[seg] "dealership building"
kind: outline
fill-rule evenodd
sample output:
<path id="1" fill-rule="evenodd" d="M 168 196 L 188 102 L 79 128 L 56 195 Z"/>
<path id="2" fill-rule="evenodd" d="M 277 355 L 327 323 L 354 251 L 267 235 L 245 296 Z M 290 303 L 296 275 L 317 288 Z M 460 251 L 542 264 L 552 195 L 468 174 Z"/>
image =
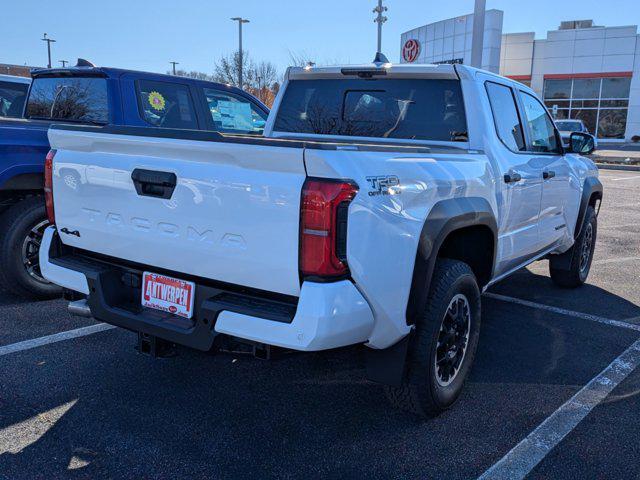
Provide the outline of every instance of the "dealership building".
<path id="1" fill-rule="evenodd" d="M 601 142 L 618 142 L 631 141 L 634 136 L 640 137 L 640 37 L 635 26 L 596 26 L 592 20 L 562 22 L 557 30 L 548 31 L 545 39 L 536 39 L 533 32 L 503 34 L 503 11 L 489 9 L 486 13 L 482 64 L 483 68 L 519 81 L 529 86 L 541 96 L 555 119 L 571 118 L 583 120 L 590 132 L 596 135 Z M 473 26 L 473 15 L 467 15 L 430 24 L 402 33 L 400 61 L 418 63 L 470 63 Z"/>

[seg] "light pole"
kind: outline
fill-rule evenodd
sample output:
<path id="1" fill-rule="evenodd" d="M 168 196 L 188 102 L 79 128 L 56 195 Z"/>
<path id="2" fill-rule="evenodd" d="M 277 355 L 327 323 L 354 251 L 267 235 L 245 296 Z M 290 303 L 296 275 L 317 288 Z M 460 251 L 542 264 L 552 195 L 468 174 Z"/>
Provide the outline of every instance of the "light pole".
<path id="1" fill-rule="evenodd" d="M 239 32 L 239 59 L 238 78 L 239 88 L 242 89 L 243 87 L 243 58 L 242 35 L 242 23 L 249 23 L 250 21 L 241 17 L 234 17 L 230 19 L 238 22 Z"/>
<path id="2" fill-rule="evenodd" d="M 55 43 L 57 41 L 55 40 L 47 37 L 47 33 L 44 33 L 44 37 L 40 40 L 47 42 L 48 58 L 48 67 L 46 68 L 50 68 L 52 67 L 51 62 L 51 43 Z"/>
<path id="3" fill-rule="evenodd" d="M 176 74 L 176 65 L 180 63 L 179 62 L 171 61 L 168 63 L 172 64 L 172 69 L 174 77 Z"/>
<path id="4" fill-rule="evenodd" d="M 59 61 L 62 65 L 63 68 L 65 68 L 67 63 L 69 63 L 68 61 L 64 60 L 59 60 Z"/>
<path id="5" fill-rule="evenodd" d="M 378 24 L 377 31 L 378 29 L 377 40 L 377 53 L 382 53 L 382 25 L 387 21 L 387 17 L 382 14 L 388 10 L 387 6 L 383 6 L 383 0 L 378 0 L 378 6 L 372 12 L 378 14 L 374 20 Z"/>
<path id="6" fill-rule="evenodd" d="M 471 66 L 478 68 L 482 68 L 483 44 L 485 20 L 486 0 L 475 0 L 473 27 L 472 41 L 471 62 Z"/>

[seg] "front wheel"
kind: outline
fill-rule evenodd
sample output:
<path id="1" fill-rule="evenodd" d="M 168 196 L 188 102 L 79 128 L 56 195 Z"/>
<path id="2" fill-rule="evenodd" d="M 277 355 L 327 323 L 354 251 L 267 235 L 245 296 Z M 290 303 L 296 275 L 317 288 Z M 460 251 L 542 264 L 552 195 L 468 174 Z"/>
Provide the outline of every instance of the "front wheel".
<path id="1" fill-rule="evenodd" d="M 458 398 L 470 371 L 477 347 L 481 320 L 480 291 L 474 274 L 466 263 L 454 260 L 444 259 L 437 261 L 426 307 L 415 324 L 415 332 L 409 347 L 405 379 L 400 387 L 386 386 L 387 396 L 393 405 L 403 410 L 411 412 L 423 417 L 434 416 L 453 405 Z"/>
<path id="2" fill-rule="evenodd" d="M 593 207 L 589 206 L 586 211 L 582 228 L 573 246 L 566 252 L 560 256 L 551 256 L 549 264 L 550 274 L 552 280 L 556 285 L 566 288 L 574 288 L 583 285 L 586 281 L 589 274 L 594 252 L 597 233 L 597 216 Z M 570 258 L 569 269 L 561 268 L 560 259 L 566 256 Z"/>
<path id="3" fill-rule="evenodd" d="M 39 261 L 39 251 L 44 232 L 49 225 L 42 197 L 34 196 L 25 199 L 14 205 L 0 216 L 0 282 L 3 287 L 16 295 L 46 299 L 60 296 L 62 292 L 61 288 L 45 279 L 41 273 Z"/>

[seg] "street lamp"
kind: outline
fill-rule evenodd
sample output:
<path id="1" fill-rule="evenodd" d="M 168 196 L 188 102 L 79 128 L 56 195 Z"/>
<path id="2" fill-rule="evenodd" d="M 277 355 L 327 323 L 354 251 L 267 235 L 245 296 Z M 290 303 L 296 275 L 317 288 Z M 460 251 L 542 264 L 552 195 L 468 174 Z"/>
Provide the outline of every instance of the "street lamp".
<path id="1" fill-rule="evenodd" d="M 239 61 L 238 78 L 239 88 L 242 89 L 243 87 L 243 58 L 242 35 L 242 23 L 249 23 L 250 21 L 241 17 L 234 17 L 230 20 L 238 22 L 239 32 Z"/>
<path id="2" fill-rule="evenodd" d="M 65 68 L 67 63 L 69 63 L 68 61 L 64 60 L 59 60 L 59 63 L 61 63 L 63 68 Z"/>
<path id="3" fill-rule="evenodd" d="M 174 77 L 176 74 L 176 65 L 180 63 L 179 62 L 171 61 L 168 63 L 172 64 L 172 69 Z"/>
<path id="4" fill-rule="evenodd" d="M 55 40 L 47 37 L 47 33 L 44 33 L 44 37 L 40 40 L 47 42 L 48 58 L 48 67 L 46 68 L 50 68 L 52 67 L 51 62 L 51 43 L 55 43 L 57 41 Z"/>

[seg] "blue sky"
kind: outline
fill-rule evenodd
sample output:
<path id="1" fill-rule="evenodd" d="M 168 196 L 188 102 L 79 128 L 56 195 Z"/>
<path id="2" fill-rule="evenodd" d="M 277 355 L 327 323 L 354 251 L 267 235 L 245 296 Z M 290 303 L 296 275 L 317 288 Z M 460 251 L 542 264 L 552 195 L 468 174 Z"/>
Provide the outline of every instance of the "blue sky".
<path id="1" fill-rule="evenodd" d="M 269 59 L 282 69 L 289 63 L 289 51 L 304 52 L 321 63 L 354 63 L 371 61 L 375 52 L 376 26 L 373 22 L 375 0 L 239 0 L 231 1 L 209 0 L 107 0 L 8 0 L 4 3 L 0 36 L 0 63 L 46 65 L 46 45 L 40 40 L 44 31 L 57 40 L 53 47 L 53 61 L 86 58 L 99 65 L 163 72 L 170 68 L 169 60 L 180 61 L 179 68 L 211 72 L 214 60 L 237 49 L 237 24 L 228 19 L 234 16 L 244 16 L 252 21 L 245 26 L 244 47 L 254 59 Z M 535 31 L 538 38 L 558 26 L 561 20 L 592 18 L 601 26 L 640 24 L 640 0 L 487 0 L 487 7 L 505 11 L 503 32 Z M 391 61 L 398 61 L 402 32 L 431 22 L 472 12 L 474 0 L 386 0 L 389 20 L 384 26 L 383 49 Z"/>

